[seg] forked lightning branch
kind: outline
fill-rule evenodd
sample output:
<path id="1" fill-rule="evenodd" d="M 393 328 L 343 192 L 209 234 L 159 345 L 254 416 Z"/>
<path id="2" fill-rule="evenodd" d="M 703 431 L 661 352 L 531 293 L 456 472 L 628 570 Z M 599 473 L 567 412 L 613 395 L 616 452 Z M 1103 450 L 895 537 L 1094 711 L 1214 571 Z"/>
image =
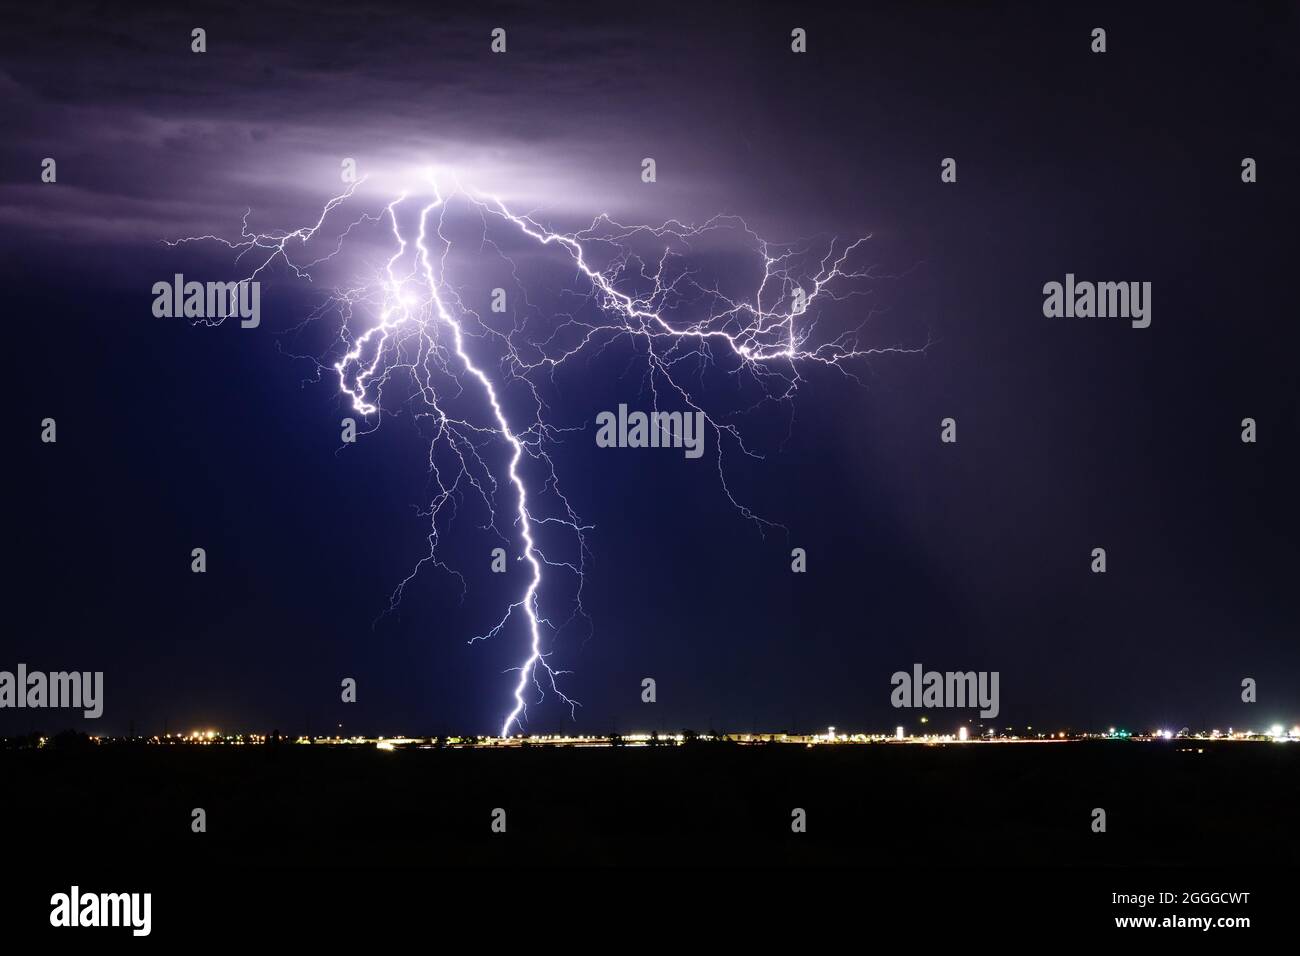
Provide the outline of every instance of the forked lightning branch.
<path id="1" fill-rule="evenodd" d="M 561 673 L 549 663 L 557 631 L 584 615 L 581 583 L 589 553 L 584 523 L 563 493 L 555 451 L 593 422 L 558 423 L 544 391 L 559 370 L 603 354 L 625 339 L 652 419 L 697 426 L 685 435 L 689 456 L 711 460 L 725 500 L 761 531 L 775 525 L 746 506 L 727 479 L 729 456 L 763 456 L 748 444 L 738 423 L 744 413 L 791 404 L 808 370 L 855 375 L 871 355 L 924 352 L 924 348 L 864 343 L 871 313 L 864 302 L 850 321 L 822 328 L 824 306 L 870 294 L 875 275 L 866 261 L 866 237 L 845 241 L 829 238 L 777 245 L 761 238 L 739 217 L 717 216 L 695 227 L 674 220 L 658 225 L 624 225 L 603 214 L 577 232 L 556 232 L 490 194 L 423 170 L 405 189 L 361 209 L 363 178 L 327 202 L 314 223 L 289 231 L 256 232 L 245 213 L 239 237 L 194 236 L 168 243 L 216 242 L 233 252 L 246 286 L 276 267 L 306 281 L 327 261 L 336 266 L 356 233 L 368 227 L 385 229 L 390 247 L 383 262 L 346 288 L 334 289 L 313 319 L 336 307 L 340 320 L 335 352 L 316 361 L 336 381 L 342 397 L 373 429 L 392 400 L 384 394 L 399 377 L 411 381 L 421 415 L 431 427 L 428 552 L 396 587 L 389 604 L 395 607 L 426 563 L 460 577 L 442 552 L 441 540 L 465 497 L 483 502 L 490 527 L 527 566 L 527 583 L 473 642 L 523 630 L 526 638 L 501 736 L 523 728 L 529 706 L 552 692 L 571 709 L 578 705 L 558 686 Z M 566 307 L 553 307 L 543 323 L 499 316 L 503 289 L 480 290 L 493 307 L 478 309 L 464 277 L 455 274 L 453 249 L 469 244 L 473 253 L 499 257 L 514 278 L 517 299 L 529 302 L 528 281 L 512 247 L 554 258 L 567 277 Z M 743 257 L 753 281 L 742 291 L 727 287 L 698 267 L 697 245 Z M 750 395 L 743 408 L 718 408 L 704 382 L 705 371 L 723 375 L 737 393 Z M 218 324 L 225 315 L 240 315 L 233 295 L 230 308 L 214 313 L 175 306 L 178 313 Z M 545 594 L 562 588 L 565 618 L 547 616 Z M 474 242 L 467 243 L 451 216 L 474 222 Z M 559 554 L 547 543 L 557 530 L 568 544 Z M 176 276 L 175 299 L 182 298 L 181 276 Z"/>

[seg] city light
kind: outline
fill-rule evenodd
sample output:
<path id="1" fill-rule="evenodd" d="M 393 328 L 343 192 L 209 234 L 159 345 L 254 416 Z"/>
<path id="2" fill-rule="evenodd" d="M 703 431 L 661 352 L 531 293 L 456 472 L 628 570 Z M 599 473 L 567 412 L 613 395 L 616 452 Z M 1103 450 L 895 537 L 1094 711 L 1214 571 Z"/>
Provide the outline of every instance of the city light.
<path id="1" fill-rule="evenodd" d="M 285 744 L 337 747 L 373 747 L 386 752 L 408 749 L 570 747 L 667 747 L 709 745 L 756 745 L 779 744 L 851 746 L 901 742 L 935 747 L 955 743 L 980 744 L 1037 744 L 1082 743 L 1117 740 L 1151 744 L 1176 739 L 1222 743 L 1294 742 L 1300 740 L 1300 724 L 1288 728 L 1279 721 L 1260 731 L 1179 730 L 1157 729 L 1140 735 L 1115 727 L 1090 731 L 1033 732 L 1032 727 L 987 728 L 972 736 L 969 726 L 960 726 L 950 733 L 925 733 L 909 736 L 904 725 L 898 725 L 890 732 L 842 731 L 832 725 L 823 733 L 801 734 L 797 733 L 662 731 L 568 735 L 518 734 L 507 736 L 449 735 L 444 736 L 269 734 L 224 733 L 217 730 L 194 730 L 184 733 L 118 737 L 86 734 L 88 742 L 100 746 L 134 743 L 171 746 L 215 746 Z M 32 736 L 32 746 L 45 747 L 52 738 Z M 1205 752 L 1202 747 L 1188 752 Z"/>

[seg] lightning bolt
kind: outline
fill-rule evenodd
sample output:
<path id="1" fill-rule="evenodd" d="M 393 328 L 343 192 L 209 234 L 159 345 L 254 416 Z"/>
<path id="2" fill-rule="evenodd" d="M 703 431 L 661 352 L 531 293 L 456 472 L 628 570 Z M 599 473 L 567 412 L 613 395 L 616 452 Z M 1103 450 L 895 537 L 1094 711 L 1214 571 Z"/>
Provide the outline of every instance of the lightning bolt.
<path id="1" fill-rule="evenodd" d="M 384 406 L 383 391 L 400 373 L 410 377 L 422 402 L 419 416 L 432 424 L 428 463 L 435 491 L 428 510 L 428 552 L 396 587 L 388 603 L 391 611 L 427 562 L 465 581 L 440 555 L 440 533 L 468 494 L 484 502 L 490 529 L 507 543 L 511 536 L 497 524 L 497 502 L 504 484 L 513 500 L 513 534 L 529 570 L 526 588 L 492 627 L 469 642 L 494 638 L 520 613 L 528 631 L 528 654 L 518 666 L 512 707 L 500 725 L 503 738 L 526 724 L 530 683 L 543 699 L 548 688 L 574 713 L 578 704 L 561 691 L 542 639 L 544 626 L 555 634 L 585 612 L 582 602 L 583 574 L 588 553 L 583 523 L 562 492 L 550 450 L 568 430 L 552 424 L 539 385 L 583 352 L 600 352 L 622 336 L 633 341 L 656 412 L 664 389 L 703 420 L 713 435 L 715 468 L 724 494 L 740 514 L 760 529 L 778 527 L 743 504 L 730 487 L 724 465 L 724 435 L 744 456 L 763 457 L 747 445 L 738 425 L 706 410 L 686 381 L 688 370 L 722 369 L 738 383 L 758 386 L 758 400 L 726 418 L 747 414 L 763 403 L 790 404 L 802 380 L 800 366 L 819 365 L 858 379 L 851 367 L 878 354 L 922 354 L 928 346 L 864 346 L 860 339 L 873 313 L 833 337 L 818 340 L 812 307 L 870 293 L 870 281 L 886 277 L 853 263 L 869 238 L 772 245 L 736 216 L 717 216 L 698 226 L 671 220 L 659 226 L 621 224 L 603 213 L 577 233 L 554 232 L 527 214 L 513 212 L 498 196 L 454 183 L 447 193 L 431 170 L 417 187 L 424 198 L 413 227 L 401 224 L 413 194 L 407 189 L 377 209 L 342 219 L 322 251 L 327 222 L 352 201 L 364 178 L 328 201 L 313 224 L 290 231 L 254 232 L 245 213 L 238 240 L 208 234 L 167 241 L 169 246 L 214 241 L 233 251 L 249 282 L 277 263 L 309 282 L 316 268 L 340 255 L 355 229 L 386 223 L 395 249 L 381 268 L 355 288 L 335 289 L 307 322 L 335 307 L 341 316 L 337 358 L 315 357 L 318 370 L 331 374 L 354 411 L 378 428 Z M 494 221 L 540 248 L 560 251 L 588 292 L 577 297 L 595 308 L 551 316 L 559 323 L 545 337 L 529 336 L 527 321 L 505 330 L 492 327 L 466 305 L 447 273 L 454 242 L 446 233 L 448 211 L 454 201 L 481 222 L 480 247 L 505 259 L 532 310 L 518 267 L 489 234 Z M 687 266 L 694 243 L 739 236 L 761 265 L 761 274 L 748 294 L 728 293 Z M 539 597 L 547 567 L 568 571 L 577 580 L 570 618 L 558 627 L 542 614 Z M 539 525 L 565 528 L 577 548 L 575 560 L 549 559 L 538 538 Z M 469 381 L 491 409 L 488 421 L 473 421 L 451 410 L 464 394 Z M 496 342 L 501 354 L 495 379 L 469 342 Z M 506 389 L 521 388 L 533 407 L 525 416 L 504 398 Z M 505 446 L 505 480 L 491 461 L 491 442 Z M 524 465 L 542 469 L 531 497 Z M 367 330 L 354 336 L 359 311 L 367 316 Z M 539 501 L 548 494 L 557 502 L 549 511 Z M 635 250 L 639 245 L 656 250 L 650 257 Z"/>

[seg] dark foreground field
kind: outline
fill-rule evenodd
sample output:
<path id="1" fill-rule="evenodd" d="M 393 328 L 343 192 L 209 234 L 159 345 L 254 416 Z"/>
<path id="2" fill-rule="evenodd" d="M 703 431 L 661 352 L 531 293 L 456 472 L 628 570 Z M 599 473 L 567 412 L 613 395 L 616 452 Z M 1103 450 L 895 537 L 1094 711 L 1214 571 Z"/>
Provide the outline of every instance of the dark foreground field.
<path id="1" fill-rule="evenodd" d="M 546 865 L 862 865 L 875 867 L 1106 866 L 1274 866 L 1300 863 L 1300 838 L 1294 819 L 1300 791 L 1300 747 L 1283 743 L 1111 742 L 1054 744 L 830 747 L 702 745 L 669 748 L 381 751 L 320 746 L 172 747 L 101 746 L 75 752 L 39 750 L 0 751 L 0 804 L 7 850 L 33 859 L 156 867 L 371 865 L 449 866 Z M 200 806 L 207 812 L 207 833 L 191 832 L 191 811 Z M 807 810 L 807 833 L 791 833 L 791 811 Z M 1107 811 L 1107 833 L 1091 832 L 1094 807 Z M 492 811 L 505 809 L 507 833 L 491 832 Z"/>

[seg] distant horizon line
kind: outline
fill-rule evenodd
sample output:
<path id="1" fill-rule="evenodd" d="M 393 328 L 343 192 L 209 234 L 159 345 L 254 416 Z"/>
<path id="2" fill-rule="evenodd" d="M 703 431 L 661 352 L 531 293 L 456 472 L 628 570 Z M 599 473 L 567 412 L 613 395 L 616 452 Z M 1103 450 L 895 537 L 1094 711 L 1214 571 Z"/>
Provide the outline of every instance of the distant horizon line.
<path id="1" fill-rule="evenodd" d="M 1277 723 L 1263 729 L 1196 730 L 1163 728 L 1133 732 L 1119 726 L 1103 730 L 1065 730 L 1037 733 L 1031 725 L 1018 732 L 1013 726 L 973 733 L 964 725 L 954 730 L 910 732 L 900 724 L 891 732 L 840 732 L 833 726 L 820 733 L 720 731 L 698 732 L 688 728 L 673 733 L 648 730 L 591 734 L 442 734 L 428 735 L 314 734 L 225 732 L 212 728 L 172 734 L 94 734 L 69 728 L 52 733 L 32 731 L 21 734 L 0 735 L 0 741 L 11 742 L 37 741 L 38 748 L 60 738 L 81 738 L 98 743 L 150 743 L 174 745 L 230 745 L 275 743 L 349 745 L 377 745 L 384 749 L 414 746 L 438 746 L 517 747 L 523 745 L 577 746 L 660 745 L 666 746 L 699 743 L 786 744 L 822 745 L 833 744 L 904 743 L 1056 742 L 1090 740 L 1128 740 L 1147 741 L 1189 739 L 1215 741 L 1257 740 L 1300 741 L 1300 723 L 1287 728 Z"/>

